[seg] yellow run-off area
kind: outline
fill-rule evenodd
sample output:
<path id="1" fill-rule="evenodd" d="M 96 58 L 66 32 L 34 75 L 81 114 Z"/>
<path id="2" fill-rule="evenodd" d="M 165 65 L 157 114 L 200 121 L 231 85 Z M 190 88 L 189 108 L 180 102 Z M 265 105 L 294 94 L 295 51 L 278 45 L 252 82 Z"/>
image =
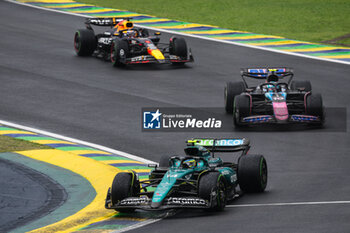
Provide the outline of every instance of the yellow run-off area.
<path id="1" fill-rule="evenodd" d="M 47 149 L 45 150 L 35 150 L 16 152 L 30 158 L 45 162 L 67 169 L 84 177 L 89 181 L 96 191 L 96 197 L 90 204 L 76 213 L 60 221 L 42 228 L 31 231 L 32 233 L 63 232 L 72 232 L 92 223 L 103 220 L 115 215 L 115 211 L 104 209 L 106 193 L 112 182 L 114 177 L 120 170 L 116 168 L 85 157 L 70 153 L 53 149 Z"/>

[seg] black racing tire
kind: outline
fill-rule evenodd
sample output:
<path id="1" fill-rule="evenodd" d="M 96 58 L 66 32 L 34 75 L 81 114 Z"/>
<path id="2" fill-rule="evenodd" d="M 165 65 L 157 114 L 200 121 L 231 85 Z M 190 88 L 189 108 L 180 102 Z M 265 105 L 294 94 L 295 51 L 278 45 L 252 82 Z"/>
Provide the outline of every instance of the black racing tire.
<path id="1" fill-rule="evenodd" d="M 129 56 L 129 46 L 127 40 L 124 40 L 119 38 L 115 38 L 115 39 L 111 45 L 111 61 L 114 67 L 121 67 L 125 66 L 125 61 Z"/>
<path id="2" fill-rule="evenodd" d="M 140 191 L 140 186 L 139 182 L 136 178 L 135 172 L 134 174 L 125 172 L 117 173 L 113 181 L 111 189 L 111 200 L 112 204 L 116 204 L 120 201 L 128 197 L 133 197 L 139 195 Z M 136 209 L 132 208 L 126 209 L 122 208 L 120 209 L 116 209 L 116 211 L 123 212 L 132 212 Z M 134 179 L 133 181 L 133 177 L 134 175 Z"/>
<path id="3" fill-rule="evenodd" d="M 237 81 L 239 82 L 227 82 L 224 91 L 225 109 L 227 113 L 231 114 L 233 113 L 233 109 L 234 101 L 235 96 L 239 95 L 245 91 L 246 89 L 244 83 L 241 81 Z"/>
<path id="4" fill-rule="evenodd" d="M 323 123 L 324 119 L 324 115 L 323 102 L 321 94 L 315 93 L 317 94 L 311 94 L 307 96 L 306 101 L 306 114 L 320 117 L 321 121 L 321 125 Z"/>
<path id="5" fill-rule="evenodd" d="M 261 155 L 248 155 L 250 154 L 241 156 L 238 162 L 237 176 L 239 185 L 241 190 L 247 193 L 251 193 L 262 192 L 264 191 L 267 185 L 267 177 L 268 172 L 267 169 L 267 164 L 265 158 Z"/>
<path id="6" fill-rule="evenodd" d="M 234 125 L 238 127 L 243 126 L 242 122 L 241 124 L 241 119 L 250 115 L 250 107 L 251 109 L 250 97 L 247 95 L 236 95 L 234 99 L 234 106 L 233 115 Z"/>
<path id="7" fill-rule="evenodd" d="M 297 81 L 292 81 L 290 86 L 291 90 L 298 91 L 299 88 L 304 88 L 305 93 L 306 92 L 310 92 L 312 89 L 311 82 L 307 80 L 299 80 Z"/>
<path id="8" fill-rule="evenodd" d="M 226 190 L 224 179 L 220 173 L 218 172 L 208 172 L 199 177 L 200 178 L 198 184 L 198 193 L 199 197 L 204 199 L 210 201 L 211 197 L 211 193 L 212 194 L 214 190 L 217 194 L 217 201 L 216 205 L 210 207 L 209 210 L 214 211 L 220 211 L 224 209 L 227 201 Z"/>
<path id="9" fill-rule="evenodd" d="M 169 48 L 169 52 L 171 55 L 175 55 L 178 56 L 183 59 L 187 59 L 188 55 L 187 43 L 186 42 L 184 38 L 175 37 L 171 37 L 170 39 Z M 185 63 L 183 62 L 175 62 L 172 64 L 182 65 Z"/>
<path id="10" fill-rule="evenodd" d="M 97 46 L 97 40 L 93 30 L 87 29 L 80 29 L 76 31 L 74 38 L 74 47 L 75 51 L 78 56 L 91 56 L 93 52 L 94 52 Z"/>

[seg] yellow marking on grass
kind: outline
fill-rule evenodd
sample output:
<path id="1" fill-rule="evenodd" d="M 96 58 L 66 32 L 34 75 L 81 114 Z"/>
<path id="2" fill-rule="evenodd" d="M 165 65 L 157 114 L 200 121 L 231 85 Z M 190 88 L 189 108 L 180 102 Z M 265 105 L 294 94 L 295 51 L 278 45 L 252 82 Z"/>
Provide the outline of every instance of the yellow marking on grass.
<path id="1" fill-rule="evenodd" d="M 152 26 L 155 28 L 170 29 L 184 29 L 188 28 L 197 27 L 203 26 L 205 25 L 195 24 L 181 24 L 183 25 L 169 26 Z"/>
<path id="2" fill-rule="evenodd" d="M 168 19 L 151 19 L 149 20 L 133 20 L 133 22 L 138 23 L 143 23 L 158 22 L 162 22 L 171 21 Z"/>
<path id="3" fill-rule="evenodd" d="M 40 2 L 45 3 L 72 3 L 76 1 L 70 0 L 18 0 L 21 2 L 33 2 L 42 3 Z"/>
<path id="4" fill-rule="evenodd" d="M 131 169 L 137 173 L 142 173 L 149 172 L 153 169 Z"/>
<path id="5" fill-rule="evenodd" d="M 110 153 L 102 151 L 94 150 L 73 150 L 68 152 L 78 155 L 91 154 L 106 154 L 110 155 Z"/>
<path id="6" fill-rule="evenodd" d="M 30 142 L 41 144 L 67 144 L 67 146 L 72 145 L 76 145 L 76 143 L 68 142 L 69 141 L 55 140 L 30 140 Z"/>
<path id="7" fill-rule="evenodd" d="M 319 48 L 314 48 L 298 49 L 282 49 L 289 52 L 304 52 L 321 51 L 325 51 L 339 49 L 348 49 L 350 48 L 340 47 L 317 47 Z"/>
<path id="8" fill-rule="evenodd" d="M 328 58 L 339 59 L 346 58 L 350 58 L 350 54 L 348 55 L 335 55 L 331 56 L 333 55 L 323 56 L 319 56 L 317 57 Z"/>
<path id="9" fill-rule="evenodd" d="M 67 8 L 78 7 L 85 6 L 89 6 L 93 7 L 93 5 L 81 4 L 72 4 L 68 5 L 64 5 L 58 6 L 60 5 L 50 6 L 43 6 L 46 8 Z"/>
<path id="10" fill-rule="evenodd" d="M 142 16 L 139 14 L 125 14 L 121 15 L 120 13 L 114 13 L 116 14 L 106 16 L 102 15 L 94 15 L 93 17 L 99 18 L 112 17 L 122 17 L 124 18 L 138 16 Z M 96 14 L 98 14 L 97 12 Z"/>
<path id="11" fill-rule="evenodd" d="M 118 11 L 117 9 L 107 8 L 103 8 L 105 9 L 91 10 L 79 9 L 75 10 L 71 10 L 68 12 L 77 13 L 99 13 L 113 11 Z"/>
<path id="12" fill-rule="evenodd" d="M 42 228 L 31 231 L 33 233 L 56 232 L 72 232 L 95 222 L 107 219 L 115 215 L 115 210 L 108 210 L 104 208 L 106 193 L 111 184 L 116 173 L 121 171 L 120 169 L 110 166 L 104 164 L 89 158 L 78 156 L 69 152 L 62 151 L 54 149 L 46 149 L 44 150 L 35 150 L 16 152 L 30 158 L 45 162 L 67 169 L 84 177 L 89 181 L 96 191 L 96 197 L 90 204 L 75 214 L 55 223 Z"/>
<path id="13" fill-rule="evenodd" d="M 219 39 L 229 39 L 233 40 L 238 39 L 254 39 L 267 38 L 265 39 L 274 38 L 284 38 L 282 37 L 277 36 L 261 35 L 256 35 L 252 36 L 244 36 L 236 37 L 224 36 L 212 37 L 210 38 Z"/>
<path id="14" fill-rule="evenodd" d="M 252 43 L 246 43 L 250 45 L 255 45 L 259 46 L 264 45 L 276 45 L 291 44 L 312 44 L 307 42 L 294 41 L 290 40 L 286 40 L 286 41 L 273 42 L 261 43 L 256 42 Z"/>
<path id="15" fill-rule="evenodd" d="M 182 31 L 183 33 L 192 34 L 213 34 L 230 33 L 236 33 L 234 32 L 243 33 L 248 33 L 243 31 L 226 30 L 222 29 L 224 30 L 211 30 L 205 31 L 207 30 L 190 31 Z"/>
<path id="16" fill-rule="evenodd" d="M 144 164 L 144 163 L 136 161 L 130 160 L 99 160 L 99 162 L 101 162 L 105 164 L 120 164 L 127 163 L 131 163 L 135 164 L 135 166 L 140 164 Z"/>
<path id="17" fill-rule="evenodd" d="M 0 135 L 9 134 L 25 134 L 32 135 L 36 135 L 38 134 L 30 132 L 18 130 L 0 130 Z"/>

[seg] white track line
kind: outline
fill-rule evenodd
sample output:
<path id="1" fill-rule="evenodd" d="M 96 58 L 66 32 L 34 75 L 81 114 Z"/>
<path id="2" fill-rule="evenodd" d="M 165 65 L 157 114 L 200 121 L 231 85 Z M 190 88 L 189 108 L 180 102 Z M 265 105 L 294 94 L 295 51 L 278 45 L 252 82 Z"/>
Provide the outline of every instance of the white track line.
<path id="1" fill-rule="evenodd" d="M 350 65 L 350 62 L 325 58 L 311 56 L 307 55 L 284 51 L 268 48 L 251 45 L 238 43 L 236 42 L 222 40 L 206 37 L 184 33 L 169 30 L 156 28 L 135 24 L 136 26 L 167 33 L 180 35 L 183 36 L 206 40 L 235 45 L 238 46 L 245 47 L 262 50 L 277 53 L 306 58 L 323 61 L 343 64 L 348 65 Z M 81 14 L 74 13 L 57 10 L 53 9 L 45 8 L 28 4 L 20 2 L 18 2 L 14 0 L 5 0 L 5 1 L 17 4 L 44 10 L 60 13 L 71 15 L 88 18 L 89 16 Z"/>
<path id="2" fill-rule="evenodd" d="M 55 138 L 72 142 L 90 147 L 100 150 L 123 156 L 128 158 L 148 164 L 155 164 L 155 162 L 153 161 L 142 158 L 128 153 L 113 149 L 103 146 L 97 144 L 91 143 L 77 139 L 72 138 L 57 134 L 29 127 L 14 123 L 6 121 L 0 120 L 0 124 L 24 130 L 29 131 L 40 134 Z"/>
<path id="3" fill-rule="evenodd" d="M 157 222 L 163 219 L 161 218 L 157 219 L 154 219 L 146 220 L 136 224 L 123 228 L 119 230 L 113 231 L 110 233 L 120 233 L 136 229 L 144 226 L 147 225 Z"/>
<path id="4" fill-rule="evenodd" d="M 281 203 L 275 203 L 257 204 L 250 204 L 232 205 L 226 205 L 226 207 L 230 208 L 249 207 L 256 207 L 275 206 L 288 206 L 307 205 L 317 205 L 336 204 L 350 204 L 350 201 L 322 201 L 320 202 L 299 202 Z"/>

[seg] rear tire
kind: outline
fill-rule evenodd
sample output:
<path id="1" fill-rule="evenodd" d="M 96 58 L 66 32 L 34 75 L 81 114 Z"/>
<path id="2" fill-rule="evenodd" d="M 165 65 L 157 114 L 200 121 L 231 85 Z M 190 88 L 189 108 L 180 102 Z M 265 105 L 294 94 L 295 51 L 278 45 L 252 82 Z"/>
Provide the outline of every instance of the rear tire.
<path id="1" fill-rule="evenodd" d="M 308 95 L 306 101 L 306 114 L 320 117 L 321 121 L 321 123 L 318 123 L 322 125 L 324 120 L 324 113 L 322 97 L 320 94 L 310 94 L 312 95 Z"/>
<path id="2" fill-rule="evenodd" d="M 309 92 L 313 89 L 312 88 L 310 81 L 306 80 L 300 80 L 302 81 L 297 80 L 299 81 L 293 81 L 291 82 L 291 86 L 290 86 L 292 90 L 297 91 L 298 91 L 299 88 L 304 88 L 305 92 Z"/>
<path id="3" fill-rule="evenodd" d="M 211 200 L 211 194 L 212 194 L 214 190 L 217 194 L 216 199 L 217 197 L 217 201 L 216 205 L 212 206 L 211 206 L 209 210 L 219 211 L 224 209 L 226 205 L 227 198 L 226 197 L 226 190 L 224 181 L 222 175 L 218 172 L 207 172 L 201 176 L 198 185 L 198 193 L 199 197 L 209 201 Z"/>
<path id="4" fill-rule="evenodd" d="M 111 47 L 111 61 L 114 67 L 121 67 L 125 66 L 126 57 L 127 59 L 129 56 L 129 46 L 127 41 L 119 38 L 116 38 L 112 44 Z"/>
<path id="5" fill-rule="evenodd" d="M 248 193 L 255 192 L 262 192 L 265 190 L 267 183 L 267 164 L 265 158 L 261 155 L 244 155 L 239 159 L 238 166 L 238 173 L 237 171 L 238 180 L 241 190 Z"/>
<path id="6" fill-rule="evenodd" d="M 93 30 L 85 29 L 80 29 L 76 31 L 74 38 L 74 47 L 75 51 L 78 56 L 91 56 L 92 54 L 95 50 L 97 46 L 97 42 L 96 37 Z"/>
<path id="7" fill-rule="evenodd" d="M 111 191 L 111 200 L 112 204 L 116 204 L 120 201 L 128 197 L 133 197 L 139 195 L 140 191 L 140 186 L 139 182 L 136 178 L 136 174 L 135 174 L 124 172 L 120 173 L 118 173 L 115 177 L 112 184 Z M 129 209 L 116 209 L 116 211 L 123 212 L 123 213 L 132 212 L 134 211 L 134 207 Z M 134 175 L 134 180 L 133 178 Z"/>
<path id="8" fill-rule="evenodd" d="M 235 96 L 239 95 L 242 93 L 246 90 L 244 83 L 240 81 L 241 82 L 227 82 L 226 87 L 225 85 L 224 95 L 225 105 L 225 109 L 227 113 L 231 114 L 233 113 L 233 109 L 234 101 Z"/>
<path id="9" fill-rule="evenodd" d="M 251 109 L 250 102 L 250 97 L 247 95 L 236 95 L 234 99 L 234 115 L 233 113 L 234 125 L 237 126 L 242 126 L 241 119 L 250 115 L 250 107 Z"/>
<path id="10" fill-rule="evenodd" d="M 184 38 L 173 37 L 171 38 L 170 39 L 169 48 L 169 52 L 171 55 L 175 55 L 180 57 L 182 59 L 187 59 L 188 55 L 188 51 L 186 42 Z M 171 64 L 177 64 L 182 65 L 185 63 L 183 62 L 174 62 Z"/>

